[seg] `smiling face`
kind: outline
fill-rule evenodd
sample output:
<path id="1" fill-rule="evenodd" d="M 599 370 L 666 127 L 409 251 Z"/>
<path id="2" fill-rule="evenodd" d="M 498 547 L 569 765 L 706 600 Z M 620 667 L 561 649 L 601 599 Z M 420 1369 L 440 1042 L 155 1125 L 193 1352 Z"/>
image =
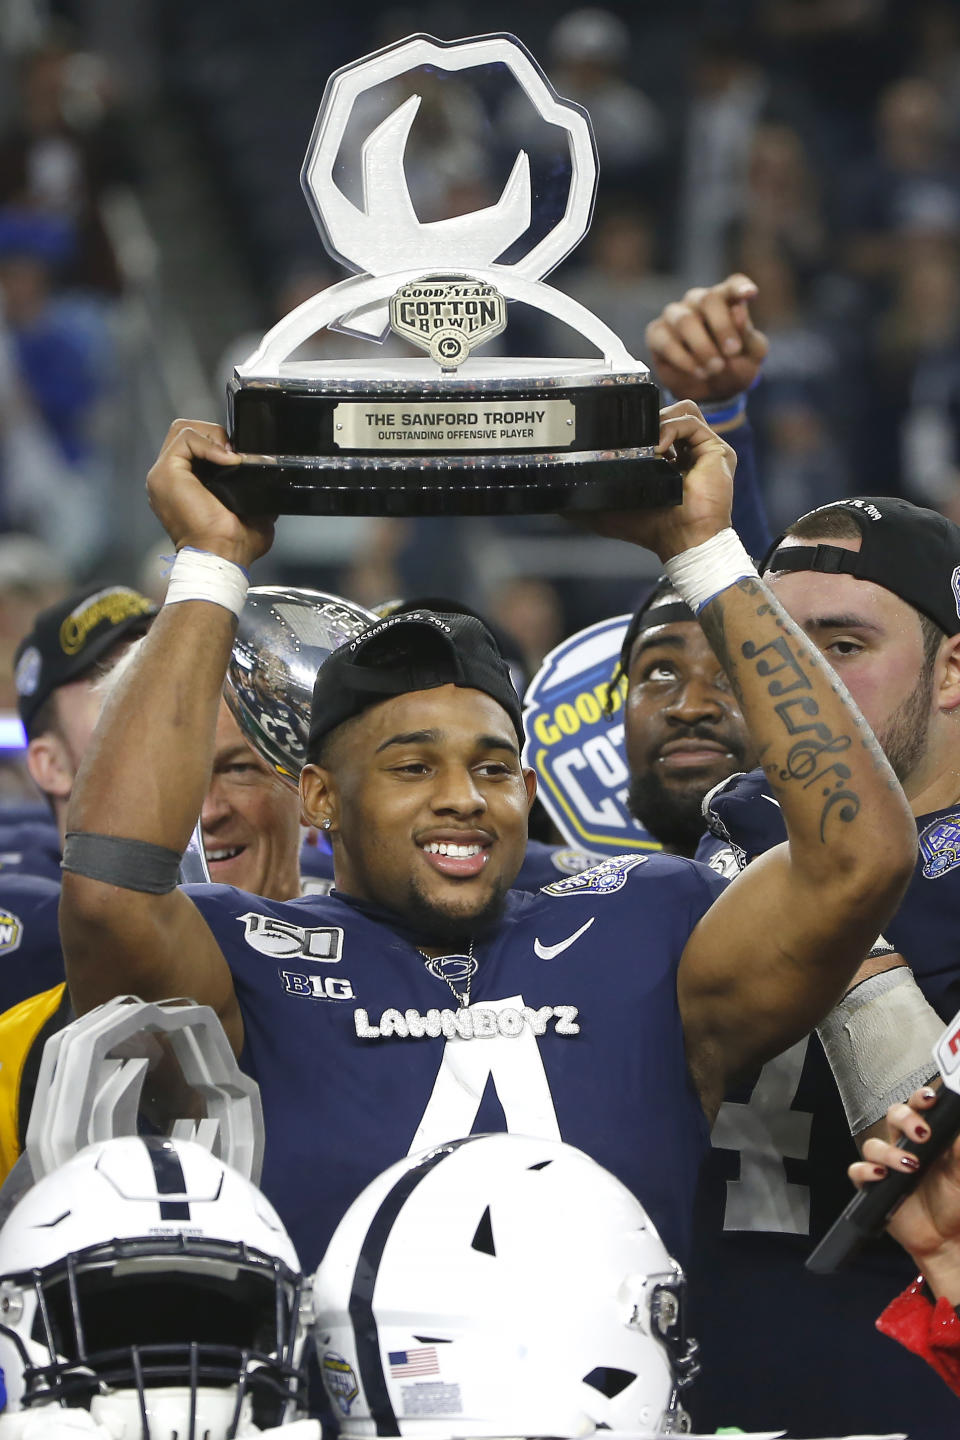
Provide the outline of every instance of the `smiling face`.
<path id="1" fill-rule="evenodd" d="M 838 674 L 862 712 L 909 796 L 911 784 L 922 770 L 931 719 L 934 713 L 932 661 L 926 652 L 920 616 L 910 605 L 879 585 L 849 575 L 799 571 L 764 576 L 779 601 L 812 640 Z M 831 537 L 825 544 L 859 551 L 860 539 Z M 811 536 L 799 541 L 791 536 L 782 545 L 815 543 L 821 537 Z"/>
<path id="2" fill-rule="evenodd" d="M 273 899 L 292 899 L 300 894 L 299 857 L 300 838 L 299 803 L 296 795 L 249 746 L 224 702 L 218 716 L 212 779 L 200 814 L 204 846 L 212 882 L 227 884 Z"/>
<path id="3" fill-rule="evenodd" d="M 332 733 L 323 752 L 323 765 L 306 765 L 300 783 L 305 814 L 316 826 L 330 818 L 337 888 L 350 895 L 392 909 L 439 943 L 464 943 L 499 914 L 504 895 L 517 875 L 525 852 L 528 814 L 535 792 L 534 773 L 521 769 L 516 732 L 506 711 L 484 692 L 450 685 L 413 692 L 375 704 Z"/>
<path id="4" fill-rule="evenodd" d="M 706 792 L 731 774 L 751 768 L 754 763 L 743 718 L 725 675 L 697 622 L 676 620 L 641 632 L 630 655 L 625 721 L 625 741 L 631 780 L 628 803 L 632 814 L 671 851 L 692 856 L 704 828 L 700 806 Z"/>

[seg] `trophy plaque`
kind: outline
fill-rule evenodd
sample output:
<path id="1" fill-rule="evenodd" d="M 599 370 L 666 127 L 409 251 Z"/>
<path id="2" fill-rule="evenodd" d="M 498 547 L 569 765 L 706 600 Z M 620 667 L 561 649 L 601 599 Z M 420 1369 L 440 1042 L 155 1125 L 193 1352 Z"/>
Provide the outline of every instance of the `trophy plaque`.
<path id="1" fill-rule="evenodd" d="M 579 303 L 543 280 L 588 232 L 596 190 L 597 160 L 590 120 L 582 107 L 559 97 L 525 47 L 511 35 L 488 35 L 449 43 L 419 33 L 337 71 L 329 78 L 303 167 L 301 181 L 327 251 L 353 274 L 306 300 L 271 329 L 228 385 L 228 426 L 232 445 L 246 460 L 227 472 L 209 463 L 197 466 L 204 483 L 237 513 L 404 515 L 530 513 L 656 506 L 681 502 L 683 478 L 667 460 L 657 456 L 659 396 L 646 367 L 631 356 L 613 331 Z M 547 128 L 564 152 L 565 201 L 544 208 L 536 164 L 520 149 L 496 204 L 427 222 L 418 217 L 405 170 L 411 133 L 428 84 L 470 72 L 482 82 L 494 72 L 518 92 L 537 124 Z M 508 304 L 530 307 L 576 331 L 598 353 L 594 359 L 485 356 L 476 352 L 509 328 Z M 352 360 L 291 358 L 302 344 L 325 330 L 366 338 L 370 356 Z M 405 355 L 378 354 L 377 341 L 407 341 Z M 373 125 L 371 107 L 385 96 L 393 108 Z"/>

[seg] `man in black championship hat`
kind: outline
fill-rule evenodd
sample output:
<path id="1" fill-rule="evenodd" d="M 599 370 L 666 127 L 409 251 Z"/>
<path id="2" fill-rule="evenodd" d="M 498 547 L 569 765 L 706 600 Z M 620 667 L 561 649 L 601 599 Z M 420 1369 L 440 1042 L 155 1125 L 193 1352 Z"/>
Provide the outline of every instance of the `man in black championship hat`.
<path id="1" fill-rule="evenodd" d="M 817 1034 L 771 1061 L 730 1094 L 720 1109 L 696 1207 L 691 1275 L 695 1329 L 715 1361 L 703 1371 L 697 1425 L 760 1424 L 773 1404 L 792 1433 L 900 1425 L 922 1440 L 941 1436 L 952 1399 L 935 1377 L 872 1331 L 875 1317 L 911 1277 L 910 1261 L 887 1239 L 872 1244 L 834 1283 L 805 1271 L 803 1261 L 850 1197 L 844 1171 L 855 1155 L 850 1130 L 863 1136 L 888 1107 L 930 1077 L 930 1025 L 924 1000 L 948 1020 L 960 1005 L 960 962 L 956 949 L 960 904 L 960 527 L 936 513 L 890 497 L 859 497 L 836 502 L 800 518 L 775 543 L 761 569 L 773 593 L 830 663 L 861 707 L 904 789 L 918 828 L 915 874 L 896 914 L 883 928 L 886 948 Z M 758 770 L 733 780 L 712 797 L 707 818 L 746 865 L 786 839 L 784 818 L 767 776 Z M 769 1305 L 791 1314 L 789 1347 L 774 1327 L 755 1336 L 748 1355 L 732 1336 Z M 889 1378 L 882 1397 L 850 1387 L 851 1368 L 870 1359 Z M 825 1046 L 841 1081 L 842 1099 L 826 1064 Z"/>
<path id="2" fill-rule="evenodd" d="M 345 1207 L 388 1162 L 461 1134 L 496 1129 L 563 1138 L 584 1148 L 638 1194 L 672 1254 L 684 1253 L 693 1190 L 713 1114 L 734 1075 L 795 1042 L 828 1011 L 897 904 L 914 862 L 910 811 L 872 735 L 830 671 L 760 581 L 730 526 L 733 454 L 688 401 L 662 411 L 660 452 L 674 446 L 686 479 L 682 507 L 595 516 L 600 532 L 655 549 L 719 655 L 787 816 L 790 843 L 730 884 L 691 860 L 665 855 L 614 857 L 531 896 L 509 891 L 523 856 L 535 777 L 520 765 L 520 704 L 491 637 L 474 618 L 423 612 L 382 621 L 332 655 L 319 672 L 301 796 L 304 816 L 332 838 L 337 883 L 331 894 L 280 904 L 220 886 L 175 888 L 177 864 L 202 800 L 219 696 L 250 564 L 270 547 L 271 523 L 237 518 L 194 478 L 193 457 L 238 464 L 219 426 L 179 421 L 148 479 L 153 504 L 179 551 L 164 609 L 106 708 L 70 807 L 61 918 L 71 990 L 81 1010 L 118 993 L 187 994 L 214 1007 L 263 1096 L 267 1134 L 263 1181 L 309 1267 L 315 1264 Z M 817 757 L 818 784 L 796 771 Z"/>

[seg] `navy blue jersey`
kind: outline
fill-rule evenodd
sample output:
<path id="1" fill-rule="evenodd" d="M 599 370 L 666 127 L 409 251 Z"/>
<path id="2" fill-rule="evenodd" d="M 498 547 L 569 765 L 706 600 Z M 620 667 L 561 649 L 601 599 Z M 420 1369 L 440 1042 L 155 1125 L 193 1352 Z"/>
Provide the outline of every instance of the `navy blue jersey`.
<path id="1" fill-rule="evenodd" d="M 0 874 L 35 875 L 60 883 L 61 844 L 58 829 L 51 819 L 34 819 L 8 824 L 0 812 Z"/>
<path id="2" fill-rule="evenodd" d="M 705 814 L 708 831 L 698 847 L 697 858 L 708 858 L 708 852 L 715 849 L 711 839 L 732 848 L 741 869 L 752 859 L 788 838 L 781 808 L 762 769 L 757 768 L 745 774 L 735 774 L 722 782 L 711 792 Z"/>
<path id="3" fill-rule="evenodd" d="M 10 874 L 0 871 L 0 1014 L 14 1005 L 63 981 L 64 967 L 58 928 L 59 884 L 37 876 Z"/>
<path id="4" fill-rule="evenodd" d="M 575 875 L 596 864 L 600 857 L 579 849 L 562 845 L 552 845 L 532 839 L 527 843 L 524 859 L 513 887 L 520 890 L 534 892 L 568 875 Z"/>
<path id="5" fill-rule="evenodd" d="M 307 1270 L 316 1265 L 339 1218 L 364 1186 L 398 1158 L 460 1135 L 504 1130 L 563 1139 L 586 1150 L 638 1194 L 674 1255 L 685 1251 L 695 1179 L 709 1140 L 704 1114 L 688 1074 L 676 990 L 676 969 L 688 936 L 725 883 L 691 861 L 656 855 L 614 857 L 535 896 L 511 891 L 503 921 L 477 944 L 469 1010 L 461 1011 L 446 980 L 431 973 L 412 939 L 385 916 L 338 894 L 274 903 L 222 886 L 187 887 L 218 940 L 232 972 L 246 1032 L 241 1064 L 260 1084 L 267 1126 L 263 1187 L 282 1215 Z"/>
<path id="6" fill-rule="evenodd" d="M 699 841 L 694 858 L 699 862 L 707 865 L 717 873 L 728 879 L 735 878 L 742 867 L 738 862 L 729 842 L 721 839 L 707 831 Z"/>
<path id="7" fill-rule="evenodd" d="M 0 803 L 0 828 L 26 822 L 36 822 L 50 825 L 54 824 L 50 808 L 46 801 L 39 798 L 31 800 L 23 800 Z"/>
<path id="8" fill-rule="evenodd" d="M 773 1061 L 723 1102 L 697 1194 L 691 1274 L 691 1329 L 703 1346 L 703 1369 L 691 1401 L 696 1427 L 707 1430 L 723 1424 L 786 1426 L 792 1437 L 851 1431 L 903 1429 L 918 1440 L 940 1440 L 956 1426 L 956 1400 L 934 1374 L 872 1328 L 881 1309 L 913 1277 L 913 1263 L 890 1239 L 878 1241 L 834 1278 L 811 1276 L 802 1268 L 806 1256 L 852 1196 L 845 1168 L 856 1156 L 841 1103 L 819 1040 L 813 1035 Z M 960 809 L 919 819 L 920 853 L 915 874 L 897 914 L 883 935 L 912 965 L 926 996 L 947 1018 L 960 1004 L 960 961 L 955 939 L 960 921 Z M 715 834 L 702 843 L 697 856 L 704 859 L 716 846 L 732 848 L 742 864 L 787 838 L 782 813 L 760 770 L 727 782 L 711 799 L 708 819 Z M 872 1372 L 883 1373 L 883 1386 L 852 1381 Z"/>
<path id="9" fill-rule="evenodd" d="M 737 456 L 737 461 L 732 514 L 732 525 L 750 555 L 758 562 L 772 541 L 756 464 L 756 448 L 751 424 L 745 420 L 742 424 L 722 431 L 723 439 L 733 447 Z"/>
<path id="10" fill-rule="evenodd" d="M 576 874 L 596 863 L 599 857 L 572 847 L 548 844 L 530 839 L 527 844 L 524 860 L 513 887 L 519 890 L 535 892 L 566 875 Z M 311 883 L 315 880 L 333 881 L 333 861 L 329 843 L 321 833 L 317 838 L 317 843 L 306 843 L 301 847 L 300 858 L 301 873 L 305 880 L 304 893 L 327 893 Z"/>
<path id="11" fill-rule="evenodd" d="M 332 852 L 329 840 L 323 832 L 318 830 L 310 830 L 308 839 L 300 845 L 300 867 L 302 876 L 316 877 L 322 879 L 333 880 L 333 869 Z"/>

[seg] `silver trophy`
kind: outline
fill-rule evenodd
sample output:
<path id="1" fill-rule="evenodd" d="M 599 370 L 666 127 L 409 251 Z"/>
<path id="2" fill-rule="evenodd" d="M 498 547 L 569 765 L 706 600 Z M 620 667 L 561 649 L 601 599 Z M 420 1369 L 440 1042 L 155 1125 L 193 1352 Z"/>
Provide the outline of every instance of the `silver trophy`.
<path id="1" fill-rule="evenodd" d="M 118 996 L 56 1032 L 44 1045 L 25 1145 L 33 1180 L 38 1180 L 90 1143 L 136 1132 L 145 1118 L 154 1132 L 201 1143 L 256 1184 L 261 1174 L 264 1139 L 262 1103 L 256 1082 L 241 1073 L 216 1012 L 185 998 L 149 1003 L 133 996 Z"/>
<path id="2" fill-rule="evenodd" d="M 338 646 L 352 639 L 378 618 L 360 606 L 333 595 L 302 588 L 263 586 L 249 589 L 228 667 L 224 691 L 225 699 L 244 736 L 263 759 L 295 790 L 298 786 L 300 771 L 304 763 L 314 682 L 321 663 Z"/>
<path id="3" fill-rule="evenodd" d="M 205 483 L 237 513 L 483 514 L 605 509 L 680 503 L 680 472 L 657 455 L 659 395 L 645 368 L 602 321 L 544 279 L 579 242 L 589 227 L 596 191 L 597 159 L 589 117 L 580 106 L 559 97 L 525 47 L 513 36 L 494 34 L 453 42 L 419 34 L 338 70 L 328 81 L 302 171 L 302 183 L 326 249 L 354 274 L 305 301 L 270 330 L 227 387 L 232 446 L 248 458 L 228 472 L 210 464 L 197 467 Z M 567 191 L 562 207 L 544 205 L 542 175 L 523 149 L 517 153 L 497 202 L 472 212 L 423 221 L 411 196 L 407 169 L 411 137 L 422 105 L 421 91 L 451 76 L 461 85 L 473 74 L 481 87 L 495 71 L 520 93 L 561 148 Z M 511 302 L 547 314 L 583 336 L 597 352 L 596 359 L 483 357 L 475 353 L 507 328 Z M 365 339 L 370 353 L 353 360 L 292 358 L 304 341 L 332 331 Z M 377 341 L 407 341 L 408 356 L 377 355 Z M 389 112 L 378 121 L 377 103 L 386 95 Z"/>

